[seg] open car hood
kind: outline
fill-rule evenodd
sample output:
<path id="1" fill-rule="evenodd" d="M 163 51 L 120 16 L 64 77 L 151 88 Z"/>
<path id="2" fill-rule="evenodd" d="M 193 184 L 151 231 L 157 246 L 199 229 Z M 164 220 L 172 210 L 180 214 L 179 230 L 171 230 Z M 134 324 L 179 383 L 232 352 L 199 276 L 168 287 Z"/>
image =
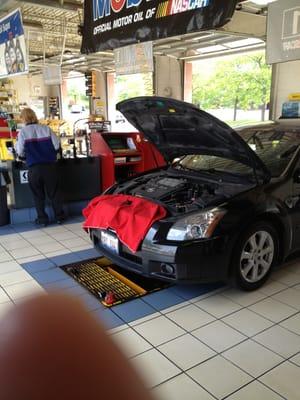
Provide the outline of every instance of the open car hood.
<path id="1" fill-rule="evenodd" d="M 138 97 L 123 101 L 118 103 L 116 107 L 136 129 L 143 133 L 147 139 L 153 143 L 169 163 L 176 158 L 193 154 L 199 154 L 216 156 L 234 160 L 253 168 L 255 174 L 265 180 L 269 180 L 271 175 L 269 171 L 263 162 L 240 136 L 228 125 L 191 104 L 176 100 L 167 98 L 152 96 L 154 97 Z"/>

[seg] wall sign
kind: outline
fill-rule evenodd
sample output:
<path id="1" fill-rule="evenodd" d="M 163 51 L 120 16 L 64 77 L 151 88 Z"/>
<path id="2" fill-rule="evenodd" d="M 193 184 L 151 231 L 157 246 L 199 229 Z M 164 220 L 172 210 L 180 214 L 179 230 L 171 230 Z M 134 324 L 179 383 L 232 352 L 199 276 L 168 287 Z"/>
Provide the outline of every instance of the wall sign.
<path id="1" fill-rule="evenodd" d="M 23 184 L 28 184 L 28 170 L 24 170 L 20 171 L 20 183 Z"/>
<path id="2" fill-rule="evenodd" d="M 147 41 L 151 41 L 178 35 L 204 30 L 213 29 L 225 25 L 231 18 L 235 10 L 237 0 L 157 0 L 86 0 L 84 4 L 84 21 L 82 51 L 84 53 L 89 53 L 122 47 L 128 45 Z"/>
<path id="3" fill-rule="evenodd" d="M 267 50 L 267 62 L 270 64 L 300 59 L 300 7 L 299 0 L 279 0 L 269 5 L 268 14 Z"/>
<path id="4" fill-rule="evenodd" d="M 26 51 L 25 38 L 21 12 L 19 9 L 0 19 L 0 78 L 2 78 L 13 75 L 28 73 L 28 61 Z"/>
<path id="5" fill-rule="evenodd" d="M 147 42 L 145 43 L 140 43 L 120 48 L 114 50 L 116 75 L 119 75 L 141 73 L 153 72 L 154 68 L 153 57 L 153 46 L 152 42 Z"/>

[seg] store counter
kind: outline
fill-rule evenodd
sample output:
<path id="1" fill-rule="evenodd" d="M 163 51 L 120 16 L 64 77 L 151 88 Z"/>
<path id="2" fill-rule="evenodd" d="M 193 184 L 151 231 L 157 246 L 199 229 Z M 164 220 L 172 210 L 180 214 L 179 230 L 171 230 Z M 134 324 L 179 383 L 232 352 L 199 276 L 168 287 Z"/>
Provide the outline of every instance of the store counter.
<path id="1" fill-rule="evenodd" d="M 79 210 L 90 200 L 101 193 L 101 164 L 98 157 L 89 157 L 87 158 L 63 159 L 58 161 L 58 166 L 61 184 L 61 188 L 66 209 L 71 208 Z M 15 161 L 7 161 L 6 165 L 8 170 L 11 182 L 8 187 L 9 187 L 11 218 L 11 223 L 22 222 L 28 222 L 34 219 L 33 212 L 26 212 L 34 207 L 33 197 L 30 190 L 28 182 L 28 170 L 24 163 Z M 18 218 L 14 218 L 17 214 Z M 25 212 L 20 212 L 22 210 Z"/>

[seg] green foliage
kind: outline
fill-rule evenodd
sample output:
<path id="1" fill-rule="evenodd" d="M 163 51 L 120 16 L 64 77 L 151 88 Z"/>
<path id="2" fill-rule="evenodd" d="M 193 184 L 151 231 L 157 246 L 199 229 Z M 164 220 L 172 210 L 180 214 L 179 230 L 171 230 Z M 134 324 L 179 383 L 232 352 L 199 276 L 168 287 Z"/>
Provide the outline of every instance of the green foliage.
<path id="1" fill-rule="evenodd" d="M 117 90 L 117 95 L 118 93 L 117 100 L 118 102 L 124 100 L 135 97 L 140 96 L 149 95 L 153 95 L 153 78 L 151 73 L 140 73 L 142 74 L 121 75 L 116 78 Z"/>
<path id="2" fill-rule="evenodd" d="M 226 108 L 232 108 L 237 107 L 244 110 L 255 109 L 264 106 L 268 103 L 270 98 L 271 76 L 271 68 L 265 62 L 265 58 L 263 53 L 254 53 L 256 54 L 236 57 L 228 61 L 222 61 L 218 62 L 215 72 L 208 78 L 202 78 L 200 74 L 193 76 L 193 103 L 205 109 Z"/>

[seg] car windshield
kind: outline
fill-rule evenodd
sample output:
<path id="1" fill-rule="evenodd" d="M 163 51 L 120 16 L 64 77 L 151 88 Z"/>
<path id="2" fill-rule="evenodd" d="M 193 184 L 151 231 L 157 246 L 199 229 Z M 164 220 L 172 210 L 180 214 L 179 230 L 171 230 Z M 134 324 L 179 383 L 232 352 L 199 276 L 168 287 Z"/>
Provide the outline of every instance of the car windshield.
<path id="1" fill-rule="evenodd" d="M 278 177 L 283 173 L 299 147 L 300 143 L 300 132 L 275 131 L 273 130 L 264 131 L 250 130 L 249 129 L 238 133 L 242 137 L 268 168 L 273 177 Z M 246 165 L 233 160 L 214 156 L 196 154 L 198 155 L 188 155 L 175 162 L 175 168 L 181 168 L 194 171 L 199 171 L 216 172 L 216 171 L 234 174 L 252 174 L 252 169 Z"/>

